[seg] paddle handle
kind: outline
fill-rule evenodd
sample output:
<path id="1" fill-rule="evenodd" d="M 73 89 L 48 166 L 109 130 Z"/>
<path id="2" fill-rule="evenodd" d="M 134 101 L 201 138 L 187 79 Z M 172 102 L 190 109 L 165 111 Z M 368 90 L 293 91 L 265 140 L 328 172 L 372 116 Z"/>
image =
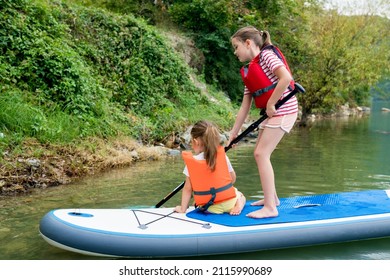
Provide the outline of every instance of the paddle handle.
<path id="1" fill-rule="evenodd" d="M 184 187 L 185 182 L 184 181 L 179 185 L 171 192 L 166 196 L 159 202 L 155 205 L 155 208 L 159 208 L 161 206 L 172 197 Z"/>
<path id="2" fill-rule="evenodd" d="M 247 135 L 254 130 L 259 126 L 261 122 L 262 122 L 269 117 L 265 114 L 265 112 L 264 108 L 261 112 L 261 117 L 253 123 L 244 131 L 235 138 L 229 145 L 225 147 L 225 152 L 226 152 L 231 149 L 233 145 L 238 143 L 241 140 Z M 275 108 L 278 109 L 293 96 L 297 93 L 300 92 L 304 94 L 305 90 L 300 84 L 296 83 L 294 88 L 287 96 L 280 100 L 275 104 Z M 159 208 L 161 206 L 178 192 L 184 187 L 185 182 L 183 182 L 179 185 L 159 202 L 155 205 L 155 208 Z"/>

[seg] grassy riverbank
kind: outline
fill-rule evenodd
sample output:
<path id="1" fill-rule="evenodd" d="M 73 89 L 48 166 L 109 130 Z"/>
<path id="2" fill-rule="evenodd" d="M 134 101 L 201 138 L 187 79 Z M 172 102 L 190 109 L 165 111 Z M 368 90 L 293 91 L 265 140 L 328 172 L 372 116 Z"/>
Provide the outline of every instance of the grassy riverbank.
<path id="1" fill-rule="evenodd" d="M 164 154 L 154 148 L 148 149 L 144 147 L 163 144 L 174 148 L 176 138 L 189 125 L 201 118 L 211 119 L 225 129 L 234 118 L 232 105 L 226 95 L 201 82 L 202 77 L 195 74 L 186 62 L 185 52 L 192 46 L 178 46 L 176 42 L 188 42 L 176 32 L 163 33 L 130 15 L 120 15 L 94 8 L 71 6 L 59 1 L 10 1 L 0 0 L 1 43 L 0 68 L 0 108 L 0 195 L 19 194 L 37 187 L 47 187 L 64 183 L 84 175 L 114 167 L 128 165 L 137 160 L 153 159 Z"/>

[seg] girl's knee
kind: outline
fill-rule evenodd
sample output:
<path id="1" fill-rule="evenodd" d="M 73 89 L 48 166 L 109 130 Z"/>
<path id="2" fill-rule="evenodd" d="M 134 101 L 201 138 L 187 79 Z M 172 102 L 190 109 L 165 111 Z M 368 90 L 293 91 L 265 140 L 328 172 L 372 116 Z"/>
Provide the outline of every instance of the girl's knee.
<path id="1" fill-rule="evenodd" d="M 254 157 L 256 161 L 264 159 L 268 159 L 269 157 L 269 155 L 262 150 L 255 150 L 254 153 Z"/>

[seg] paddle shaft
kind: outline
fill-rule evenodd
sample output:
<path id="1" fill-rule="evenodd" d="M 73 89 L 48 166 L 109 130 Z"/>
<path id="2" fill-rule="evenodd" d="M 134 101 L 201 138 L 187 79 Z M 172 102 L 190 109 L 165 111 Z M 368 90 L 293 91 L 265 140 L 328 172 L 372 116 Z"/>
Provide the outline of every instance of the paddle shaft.
<path id="1" fill-rule="evenodd" d="M 238 143 L 240 141 L 246 136 L 257 128 L 260 124 L 261 123 L 269 117 L 266 114 L 264 108 L 261 112 L 261 117 L 250 125 L 250 126 L 229 143 L 229 145 L 225 147 L 225 152 L 226 152 L 231 149 L 233 145 Z M 286 97 L 280 100 L 275 104 L 275 108 L 278 109 L 293 96 L 297 93 L 300 92 L 304 94 L 305 90 L 300 84 L 296 83 L 295 84 L 294 90 L 289 93 Z M 159 202 L 155 205 L 155 209 L 160 207 L 178 192 L 184 187 L 185 182 L 183 182 L 179 185 Z"/>

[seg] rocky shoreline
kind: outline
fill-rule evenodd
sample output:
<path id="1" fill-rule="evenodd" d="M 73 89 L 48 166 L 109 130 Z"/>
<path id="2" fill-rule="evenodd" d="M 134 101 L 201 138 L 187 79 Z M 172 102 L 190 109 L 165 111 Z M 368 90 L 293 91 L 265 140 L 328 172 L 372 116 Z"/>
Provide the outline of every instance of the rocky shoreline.
<path id="1" fill-rule="evenodd" d="M 42 189 L 70 183 L 85 176 L 88 176 L 112 169 L 123 167 L 130 167 L 136 163 L 142 161 L 153 161 L 175 156 L 179 156 L 182 150 L 189 149 L 190 134 L 190 126 L 181 136 L 173 136 L 164 143 L 157 143 L 153 146 L 143 145 L 132 139 L 126 138 L 116 139 L 111 142 L 105 142 L 99 139 L 91 139 L 89 143 L 92 143 L 93 148 L 89 147 L 84 144 L 80 145 L 59 146 L 48 144 L 44 145 L 36 142 L 26 142 L 23 146 L 23 156 L 12 157 L 6 152 L 3 159 L 6 164 L 0 166 L 0 197 L 14 196 L 27 194 L 36 189 Z M 227 132 L 221 135 L 222 142 L 226 142 L 227 138 Z M 41 152 L 39 156 L 34 155 L 37 150 Z"/>
<path id="2" fill-rule="evenodd" d="M 190 126 L 185 132 L 178 136 L 173 136 L 164 143 L 158 143 L 154 146 L 149 146 L 143 145 L 134 140 L 125 137 L 110 141 L 106 141 L 99 139 L 91 139 L 86 143 L 79 145 L 60 146 L 49 144 L 41 144 L 32 140 L 24 142 L 22 156 L 13 157 L 7 153 L 3 153 L 3 161 L 7 163 L 0 166 L 0 197 L 20 195 L 27 194 L 36 188 L 43 189 L 69 183 L 88 175 L 91 175 L 115 168 L 124 167 L 130 167 L 135 163 L 141 161 L 151 161 L 163 159 L 167 157 L 180 155 L 181 150 L 188 149 L 190 137 L 189 133 L 191 128 Z M 345 106 L 336 114 L 324 116 L 314 115 L 310 116 L 308 122 L 310 123 L 326 117 L 347 117 L 366 114 L 370 112 L 368 108 L 349 108 L 349 106 Z M 228 133 L 226 132 L 221 134 L 222 141 L 226 142 Z M 253 120 L 249 120 L 243 127 L 242 130 L 246 129 Z M 249 138 L 256 138 L 257 132 L 249 134 Z"/>
<path id="3" fill-rule="evenodd" d="M 0 166 L 0 196 L 13 196 L 26 194 L 37 188 L 42 189 L 70 183 L 85 176 L 96 174 L 110 169 L 122 167 L 130 166 L 139 161 L 155 160 L 159 160 L 173 153 L 169 148 L 158 146 L 145 146 L 138 143 L 134 140 L 126 138 L 122 138 L 107 143 L 99 139 L 91 139 L 93 148 L 84 145 L 80 146 L 70 145 L 66 147 L 48 144 L 44 145 L 37 143 L 24 143 L 22 156 L 13 157 L 5 153 L 3 160 L 6 164 Z M 36 150 L 41 151 L 39 156 L 34 155 Z"/>

